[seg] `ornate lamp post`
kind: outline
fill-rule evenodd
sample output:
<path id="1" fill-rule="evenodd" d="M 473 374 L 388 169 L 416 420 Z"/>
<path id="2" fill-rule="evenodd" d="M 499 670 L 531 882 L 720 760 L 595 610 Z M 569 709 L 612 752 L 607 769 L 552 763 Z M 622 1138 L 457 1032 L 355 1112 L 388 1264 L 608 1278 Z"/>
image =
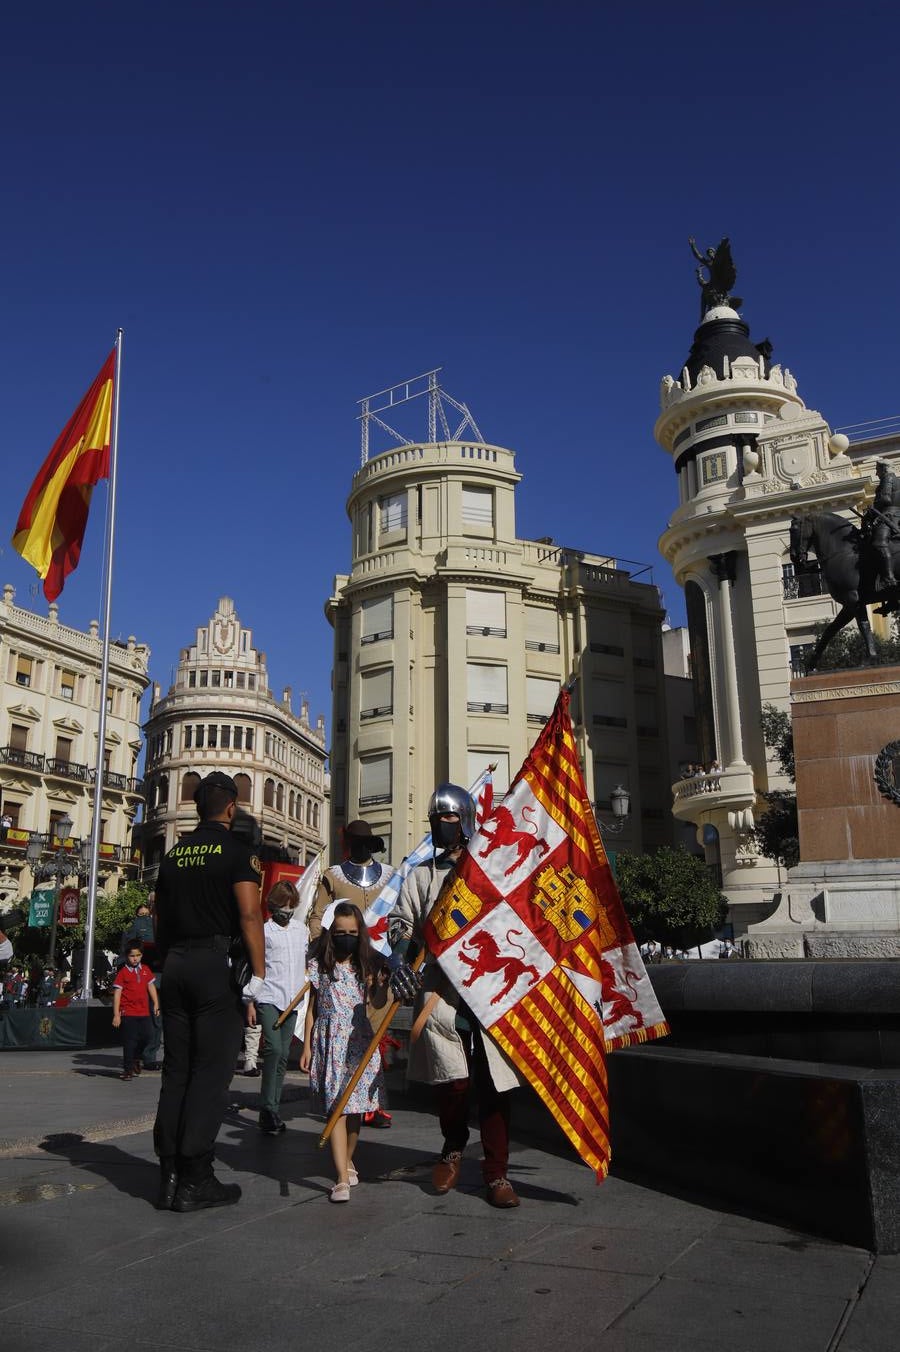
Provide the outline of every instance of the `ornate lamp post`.
<path id="1" fill-rule="evenodd" d="M 595 817 L 598 828 L 602 836 L 619 834 L 624 830 L 630 811 L 630 792 L 619 783 L 612 791 L 610 795 L 611 809 L 614 820 L 613 822 L 605 822 L 601 821 L 595 807 Z"/>
<path id="2" fill-rule="evenodd" d="M 73 873 L 79 871 L 78 864 L 74 863 L 65 847 L 65 841 L 69 838 L 73 825 L 72 819 L 67 814 L 56 820 L 55 829 L 59 842 L 59 847 L 54 857 L 46 862 L 40 862 L 43 846 L 40 836 L 30 836 L 26 852 L 26 858 L 31 868 L 35 883 L 52 878 L 55 883 L 55 894 L 52 908 L 49 950 L 49 966 L 55 966 L 57 929 L 60 895 L 62 881 Z M 82 860 L 84 856 L 84 845 L 82 845 Z"/>

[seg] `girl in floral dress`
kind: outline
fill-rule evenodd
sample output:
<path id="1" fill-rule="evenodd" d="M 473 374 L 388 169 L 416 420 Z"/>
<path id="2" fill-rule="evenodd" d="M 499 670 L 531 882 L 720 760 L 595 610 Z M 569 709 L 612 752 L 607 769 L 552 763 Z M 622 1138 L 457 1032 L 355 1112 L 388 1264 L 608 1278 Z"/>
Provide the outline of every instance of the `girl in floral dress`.
<path id="1" fill-rule="evenodd" d="M 387 998 L 387 972 L 371 945 L 361 911 L 350 902 L 339 902 L 335 909 L 330 929 L 324 932 L 319 956 L 307 968 L 312 993 L 306 1016 L 301 1069 L 309 1072 L 311 1089 L 328 1117 L 372 1041 L 373 1031 L 367 1015 L 367 1001 L 375 1008 L 383 1007 Z M 372 1058 L 329 1137 L 338 1180 L 329 1195 L 332 1202 L 349 1202 L 350 1188 L 359 1182 L 353 1161 L 363 1113 L 385 1105 L 385 1089 L 379 1055 Z"/>

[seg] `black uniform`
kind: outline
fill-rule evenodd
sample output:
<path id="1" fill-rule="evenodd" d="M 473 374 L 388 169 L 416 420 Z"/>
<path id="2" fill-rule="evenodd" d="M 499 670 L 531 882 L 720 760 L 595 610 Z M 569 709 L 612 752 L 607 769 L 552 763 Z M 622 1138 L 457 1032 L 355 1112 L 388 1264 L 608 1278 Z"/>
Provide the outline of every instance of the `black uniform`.
<path id="1" fill-rule="evenodd" d="M 161 1162 L 177 1169 L 183 1182 L 197 1183 L 211 1176 L 215 1140 L 224 1114 L 226 1097 L 241 1042 L 243 1025 L 241 993 L 233 981 L 227 953 L 231 942 L 241 932 L 234 885 L 240 882 L 260 883 L 260 866 L 246 845 L 234 839 L 224 822 L 202 822 L 194 832 L 181 838 L 162 860 L 156 887 L 156 941 L 164 958 L 163 977 L 165 992 L 163 1019 L 165 1046 L 161 1091 L 153 1137 Z"/>

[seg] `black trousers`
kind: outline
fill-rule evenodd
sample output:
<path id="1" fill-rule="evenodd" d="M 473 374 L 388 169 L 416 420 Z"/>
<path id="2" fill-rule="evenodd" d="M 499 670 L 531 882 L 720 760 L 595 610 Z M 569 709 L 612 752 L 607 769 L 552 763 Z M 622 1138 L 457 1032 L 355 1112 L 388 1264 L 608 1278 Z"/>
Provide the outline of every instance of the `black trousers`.
<path id="1" fill-rule="evenodd" d="M 151 1018 L 147 1016 L 123 1015 L 121 1019 L 121 1025 L 123 1041 L 123 1067 L 126 1072 L 132 1072 L 135 1060 L 143 1059 L 146 1048 L 154 1033 L 154 1026 Z"/>
<path id="2" fill-rule="evenodd" d="M 160 1095 L 154 1132 L 155 1147 L 163 1165 L 176 1168 L 186 1181 L 200 1181 L 211 1175 L 215 1141 L 224 1115 L 228 1091 L 242 1039 L 243 1015 L 240 993 L 234 987 L 225 953 L 212 949 L 175 947 L 168 953 L 163 972 L 165 996 L 163 1007 L 164 1056 Z"/>

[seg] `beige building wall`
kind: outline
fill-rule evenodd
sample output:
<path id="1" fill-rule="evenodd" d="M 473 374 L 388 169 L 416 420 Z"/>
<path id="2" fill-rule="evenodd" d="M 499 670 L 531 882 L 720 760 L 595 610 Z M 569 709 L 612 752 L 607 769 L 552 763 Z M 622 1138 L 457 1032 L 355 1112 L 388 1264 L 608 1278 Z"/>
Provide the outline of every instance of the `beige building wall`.
<path id="1" fill-rule="evenodd" d="M 515 524 L 515 491 L 520 479 L 510 450 L 481 443 L 448 442 L 405 446 L 373 458 L 355 474 L 347 506 L 352 535 L 351 573 L 338 577 L 325 609 L 334 627 L 334 721 L 331 756 L 332 838 L 337 842 L 341 825 L 361 815 L 387 839 L 387 857 L 399 861 L 427 830 L 426 806 L 435 783 L 448 779 L 469 785 L 486 765 L 494 761 L 496 791 L 504 793 L 552 709 L 560 684 L 577 675 L 571 708 L 588 787 L 602 821 L 612 822 L 609 794 L 621 782 L 631 793 L 631 814 L 618 848 L 645 849 L 670 839 L 660 597 L 654 585 L 636 581 L 609 558 L 567 550 L 550 541 L 519 540 Z"/>
<path id="2" fill-rule="evenodd" d="M 267 848 L 301 864 L 315 858 L 326 842 L 324 718 L 310 726 L 308 705 L 304 700 L 299 715 L 293 712 L 290 687 L 278 701 L 269 690 L 265 654 L 254 648 L 252 630 L 242 625 L 230 598 L 223 596 L 208 623 L 197 629 L 195 643 L 181 652 L 174 683 L 164 696 L 156 685 L 145 733 L 147 739 L 145 850 L 145 877 L 152 882 L 161 858 L 181 834 L 194 829 L 197 819 L 193 793 L 200 778 L 217 768 L 236 778 L 242 806 L 258 819 Z"/>
<path id="3" fill-rule="evenodd" d="M 97 621 L 85 633 L 60 624 L 58 604 L 51 603 L 46 618 L 15 605 L 13 587 L 6 585 L 0 603 L 0 781 L 3 815 L 10 820 L 5 839 L 0 840 L 0 871 L 7 869 L 18 879 L 21 896 L 31 891 L 32 875 L 24 860 L 29 834 L 45 836 L 48 856 L 58 848 L 52 824 L 64 815 L 72 818 L 73 859 L 92 828 L 97 753 L 102 647 Z M 132 828 L 143 794 L 136 767 L 141 746 L 140 701 L 148 683 L 149 649 L 130 636 L 127 642 L 111 644 L 107 697 L 106 760 L 102 797 L 100 877 L 103 888 L 114 891 L 122 877 L 136 876 L 139 861 L 132 852 Z"/>

